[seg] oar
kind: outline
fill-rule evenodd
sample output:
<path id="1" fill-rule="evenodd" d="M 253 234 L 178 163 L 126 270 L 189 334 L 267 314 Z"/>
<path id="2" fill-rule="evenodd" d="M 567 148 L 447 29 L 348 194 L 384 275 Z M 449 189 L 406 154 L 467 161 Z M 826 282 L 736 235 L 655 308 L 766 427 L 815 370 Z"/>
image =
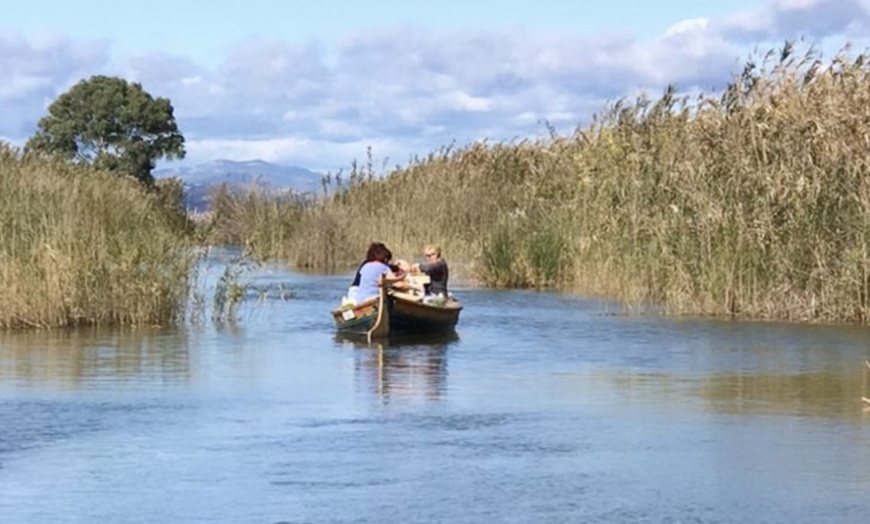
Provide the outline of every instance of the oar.
<path id="1" fill-rule="evenodd" d="M 870 369 L 870 361 L 865 360 L 865 367 L 866 365 L 865 371 L 863 377 L 862 389 L 862 393 L 866 393 L 867 385 L 867 374 Z M 870 398 L 862 396 L 861 399 L 865 404 L 870 404 Z"/>
<path id="2" fill-rule="evenodd" d="M 382 284 L 379 291 L 378 313 L 375 323 L 367 333 L 367 339 L 370 344 L 373 336 L 382 336 L 389 332 L 389 315 L 387 311 L 387 306 L 386 287 Z"/>

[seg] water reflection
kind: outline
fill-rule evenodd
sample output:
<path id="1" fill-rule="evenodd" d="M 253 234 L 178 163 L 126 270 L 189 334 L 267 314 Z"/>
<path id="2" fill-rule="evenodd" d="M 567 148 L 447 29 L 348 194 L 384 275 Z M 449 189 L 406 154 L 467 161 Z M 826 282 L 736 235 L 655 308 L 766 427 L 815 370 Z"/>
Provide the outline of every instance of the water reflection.
<path id="1" fill-rule="evenodd" d="M 257 302 L 242 322 L 182 330 L 86 330 L 0 335 L 0 522 L 95 522 L 132 520 L 140 522 L 486 522 L 683 521 L 864 522 L 870 507 L 870 414 L 862 413 L 864 361 L 870 356 L 870 330 L 698 322 L 604 316 L 588 303 L 549 293 L 469 291 L 462 293 L 469 312 L 456 332 L 440 338 L 404 336 L 373 344 L 336 334 L 328 312 L 350 279 L 273 272 L 257 274 L 258 282 L 284 282 L 298 292 L 297 299 Z"/>
<path id="2" fill-rule="evenodd" d="M 109 329 L 85 328 L 81 329 L 40 331 L 19 333 L 0 332 L 0 384 L 22 387 L 73 387 L 100 382 L 189 381 L 191 370 L 188 339 L 184 332 L 176 330 L 141 329 Z"/>
<path id="3" fill-rule="evenodd" d="M 430 335 L 392 335 L 386 339 L 369 343 L 364 338 L 345 334 L 335 334 L 336 344 L 355 349 L 354 368 L 356 381 L 361 388 L 373 392 L 384 402 L 399 400 L 410 400 L 435 401 L 440 400 L 445 393 L 448 373 L 447 366 L 447 351 L 449 346 L 459 340 L 459 336 L 456 332 Z"/>
<path id="4" fill-rule="evenodd" d="M 861 416 L 861 398 L 867 387 L 867 380 L 862 369 L 858 368 L 852 371 L 826 370 L 799 372 L 719 372 L 700 375 L 692 375 L 669 373 L 648 373 L 600 372 L 594 373 L 593 378 L 609 384 L 626 397 L 640 402 L 684 404 L 686 399 L 701 399 L 704 410 L 731 415 L 779 414 L 831 418 L 855 419 Z"/>
<path id="5" fill-rule="evenodd" d="M 862 370 L 858 369 L 854 374 L 831 371 L 821 371 L 787 374 L 712 374 L 697 383 L 697 394 L 717 410 L 730 414 L 755 413 L 779 413 L 826 417 L 846 417 L 859 412 L 862 383 Z"/>

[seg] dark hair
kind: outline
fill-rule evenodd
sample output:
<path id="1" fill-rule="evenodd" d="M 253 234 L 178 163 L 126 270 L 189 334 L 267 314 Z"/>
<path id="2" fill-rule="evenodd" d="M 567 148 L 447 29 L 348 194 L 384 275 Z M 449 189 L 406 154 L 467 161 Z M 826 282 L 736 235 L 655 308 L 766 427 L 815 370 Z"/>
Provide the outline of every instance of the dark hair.
<path id="1" fill-rule="evenodd" d="M 378 261 L 386 263 L 390 261 L 392 257 L 391 251 L 382 244 L 377 246 L 376 246 L 371 249 L 370 253 L 372 257 L 370 261 Z"/>
<path id="2" fill-rule="evenodd" d="M 375 255 L 376 250 L 385 249 L 389 252 L 384 243 L 380 242 L 372 242 L 369 246 L 367 250 L 365 259 L 367 262 L 376 260 Z"/>
<path id="3" fill-rule="evenodd" d="M 361 277 L 360 270 L 365 263 L 378 260 L 387 263 L 391 260 L 392 254 L 388 248 L 381 242 L 373 242 L 368 246 L 365 259 L 358 267 L 351 285 L 357 287 L 360 283 Z"/>

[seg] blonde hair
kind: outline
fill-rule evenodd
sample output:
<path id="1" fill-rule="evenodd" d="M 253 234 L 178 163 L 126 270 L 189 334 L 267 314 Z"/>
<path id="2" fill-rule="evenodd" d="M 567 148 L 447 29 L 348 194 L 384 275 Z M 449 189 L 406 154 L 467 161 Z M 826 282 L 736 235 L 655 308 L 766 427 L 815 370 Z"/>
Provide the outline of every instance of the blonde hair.
<path id="1" fill-rule="evenodd" d="M 439 259 L 441 256 L 441 250 L 440 246 L 433 244 L 429 244 L 424 247 L 424 251 L 433 251 Z"/>

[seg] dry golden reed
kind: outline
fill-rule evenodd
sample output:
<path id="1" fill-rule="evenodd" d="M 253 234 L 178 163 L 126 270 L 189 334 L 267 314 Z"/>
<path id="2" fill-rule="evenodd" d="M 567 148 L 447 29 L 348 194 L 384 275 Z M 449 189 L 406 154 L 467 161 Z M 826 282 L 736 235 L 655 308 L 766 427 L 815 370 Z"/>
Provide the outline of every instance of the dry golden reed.
<path id="1" fill-rule="evenodd" d="M 222 245 L 238 245 L 243 247 L 246 253 L 259 260 L 287 258 L 286 246 L 299 224 L 303 206 L 303 202 L 299 196 L 292 193 L 277 193 L 266 188 L 254 185 L 245 188 L 233 187 L 222 184 L 211 191 L 209 196 L 211 203 L 210 219 L 206 222 L 204 236 L 210 243 Z"/>
<path id="2" fill-rule="evenodd" d="M 750 60 L 724 91 L 686 97 L 670 86 L 658 99 L 620 100 L 574 134 L 508 143 L 476 143 L 457 149 L 446 147 L 379 178 L 369 166 L 353 166 L 346 180 L 330 180 L 333 191 L 300 213 L 298 225 L 272 249 L 296 265 L 330 270 L 355 264 L 371 239 L 384 240 L 400 257 L 416 253 L 424 243 L 441 243 L 449 260 L 468 262 L 468 271 L 486 285 L 510 287 L 554 287 L 621 298 L 626 304 L 656 304 L 673 313 L 813 321 L 867 322 L 870 317 L 870 257 L 868 253 L 870 204 L 870 69 L 866 55 L 851 56 L 847 48 L 827 62 L 810 52 L 799 54 L 789 42 L 782 48 Z"/>
<path id="3" fill-rule="evenodd" d="M 138 182 L 88 168 L 29 155 L 25 156 L 18 150 L 0 143 L 0 324 L 0 328 L 41 328 L 81 325 L 154 325 L 172 322 L 184 316 L 195 255 L 183 232 L 186 222 L 179 212 L 171 209 L 178 198 L 178 191 L 147 190 Z"/>

